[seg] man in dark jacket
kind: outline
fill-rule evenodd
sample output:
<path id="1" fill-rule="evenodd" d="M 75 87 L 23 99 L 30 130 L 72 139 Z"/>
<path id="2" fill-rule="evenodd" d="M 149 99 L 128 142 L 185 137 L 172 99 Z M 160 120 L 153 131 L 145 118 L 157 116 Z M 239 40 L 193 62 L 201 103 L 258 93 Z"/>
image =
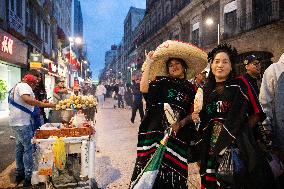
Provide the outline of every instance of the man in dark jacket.
<path id="1" fill-rule="evenodd" d="M 142 98 L 142 94 L 140 90 L 140 78 L 135 78 L 137 79 L 133 80 L 133 84 L 131 89 L 132 89 L 133 100 L 132 111 L 131 122 L 134 123 L 135 118 L 137 110 L 139 110 L 139 112 L 141 120 L 143 119 L 144 115 L 143 105 Z"/>
<path id="2" fill-rule="evenodd" d="M 259 96 L 259 90 L 261 82 L 260 78 L 261 70 L 261 65 L 259 59 L 254 55 L 248 55 L 244 61 L 244 64 L 246 69 L 246 73 L 244 76 L 247 80 L 253 89 L 256 95 Z"/>

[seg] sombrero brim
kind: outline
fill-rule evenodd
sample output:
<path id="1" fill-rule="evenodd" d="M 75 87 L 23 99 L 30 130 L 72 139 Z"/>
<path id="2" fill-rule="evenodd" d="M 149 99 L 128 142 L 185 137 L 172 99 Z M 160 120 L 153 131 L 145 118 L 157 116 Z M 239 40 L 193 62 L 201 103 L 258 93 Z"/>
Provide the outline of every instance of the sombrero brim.
<path id="1" fill-rule="evenodd" d="M 189 43 L 178 41 L 167 40 L 160 45 L 158 46 L 153 55 L 154 62 L 153 63 L 150 68 L 149 77 L 150 80 L 154 80 L 156 76 L 168 76 L 166 65 L 166 61 L 170 58 L 180 58 L 184 60 L 187 65 L 188 66 L 186 75 L 187 79 L 191 79 L 192 78 L 206 68 L 207 64 L 207 53 L 195 46 Z M 142 69 L 146 66 L 147 62 L 144 62 Z"/>

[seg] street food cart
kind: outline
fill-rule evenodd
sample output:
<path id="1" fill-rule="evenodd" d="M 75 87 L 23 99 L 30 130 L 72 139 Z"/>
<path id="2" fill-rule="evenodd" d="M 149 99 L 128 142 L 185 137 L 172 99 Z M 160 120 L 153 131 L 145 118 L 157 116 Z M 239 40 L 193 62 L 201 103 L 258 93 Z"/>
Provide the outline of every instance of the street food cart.
<path id="1" fill-rule="evenodd" d="M 94 118 L 85 116 L 80 106 L 75 107 L 72 104 L 72 109 L 59 109 L 57 105 L 57 111 L 60 111 L 61 123 L 47 123 L 41 126 L 35 133 L 32 142 L 35 146 L 34 161 L 35 166 L 32 178 L 32 184 L 37 184 L 40 182 L 44 182 L 50 185 L 50 183 L 55 184 L 54 182 L 58 176 L 63 175 L 65 179 L 71 171 L 69 169 L 65 175 L 64 176 L 66 168 L 71 168 L 66 165 L 72 165 L 73 177 L 77 183 L 81 180 L 92 179 L 94 178 L 95 148 L 95 137 Z M 78 167 L 74 168 L 75 163 Z M 90 109 L 94 107 L 85 108 L 86 109 Z M 65 101 L 64 105 L 69 102 Z M 70 180 L 65 182 L 71 182 Z"/>

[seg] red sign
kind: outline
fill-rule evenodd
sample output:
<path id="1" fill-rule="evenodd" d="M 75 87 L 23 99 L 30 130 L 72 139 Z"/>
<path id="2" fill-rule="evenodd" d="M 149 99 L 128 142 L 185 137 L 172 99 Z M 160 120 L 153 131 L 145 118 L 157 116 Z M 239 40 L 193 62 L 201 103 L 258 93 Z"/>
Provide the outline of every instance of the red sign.
<path id="1" fill-rule="evenodd" d="M 22 41 L 18 39 L 12 35 L 5 31 L 0 28 L 0 60 L 3 61 L 13 64 L 17 66 L 26 66 L 28 62 L 28 56 L 27 58 L 28 52 L 28 46 Z"/>

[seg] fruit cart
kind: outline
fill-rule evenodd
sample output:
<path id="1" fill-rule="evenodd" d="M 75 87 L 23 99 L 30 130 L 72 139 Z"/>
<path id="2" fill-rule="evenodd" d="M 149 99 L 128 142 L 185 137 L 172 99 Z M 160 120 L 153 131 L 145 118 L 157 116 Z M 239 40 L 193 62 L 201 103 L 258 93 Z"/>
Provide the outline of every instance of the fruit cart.
<path id="1" fill-rule="evenodd" d="M 76 183 L 78 185 L 79 181 L 94 178 L 94 172 L 95 142 L 94 138 L 95 132 L 93 122 L 84 120 L 79 123 L 78 120 L 74 119 L 75 115 L 71 120 L 71 124 L 65 123 L 48 123 L 41 126 L 36 132 L 32 141 L 36 148 L 34 156 L 35 169 L 32 176 L 32 184 L 37 184 L 40 182 L 44 182 L 48 185 L 52 185 Z M 72 173 L 72 178 L 68 179 L 68 175 L 70 175 L 70 170 Z"/>
<path id="2" fill-rule="evenodd" d="M 71 95 L 70 98 L 59 101 L 56 105 L 56 107 L 54 111 L 53 109 L 53 114 L 58 116 L 52 116 L 50 120 L 50 122 L 61 122 L 68 123 L 70 120 L 78 110 L 82 110 L 82 111 L 85 115 L 88 121 L 95 121 L 95 117 L 97 102 L 95 97 L 91 95 L 89 96 L 84 96 L 78 95 L 80 96 Z"/>

